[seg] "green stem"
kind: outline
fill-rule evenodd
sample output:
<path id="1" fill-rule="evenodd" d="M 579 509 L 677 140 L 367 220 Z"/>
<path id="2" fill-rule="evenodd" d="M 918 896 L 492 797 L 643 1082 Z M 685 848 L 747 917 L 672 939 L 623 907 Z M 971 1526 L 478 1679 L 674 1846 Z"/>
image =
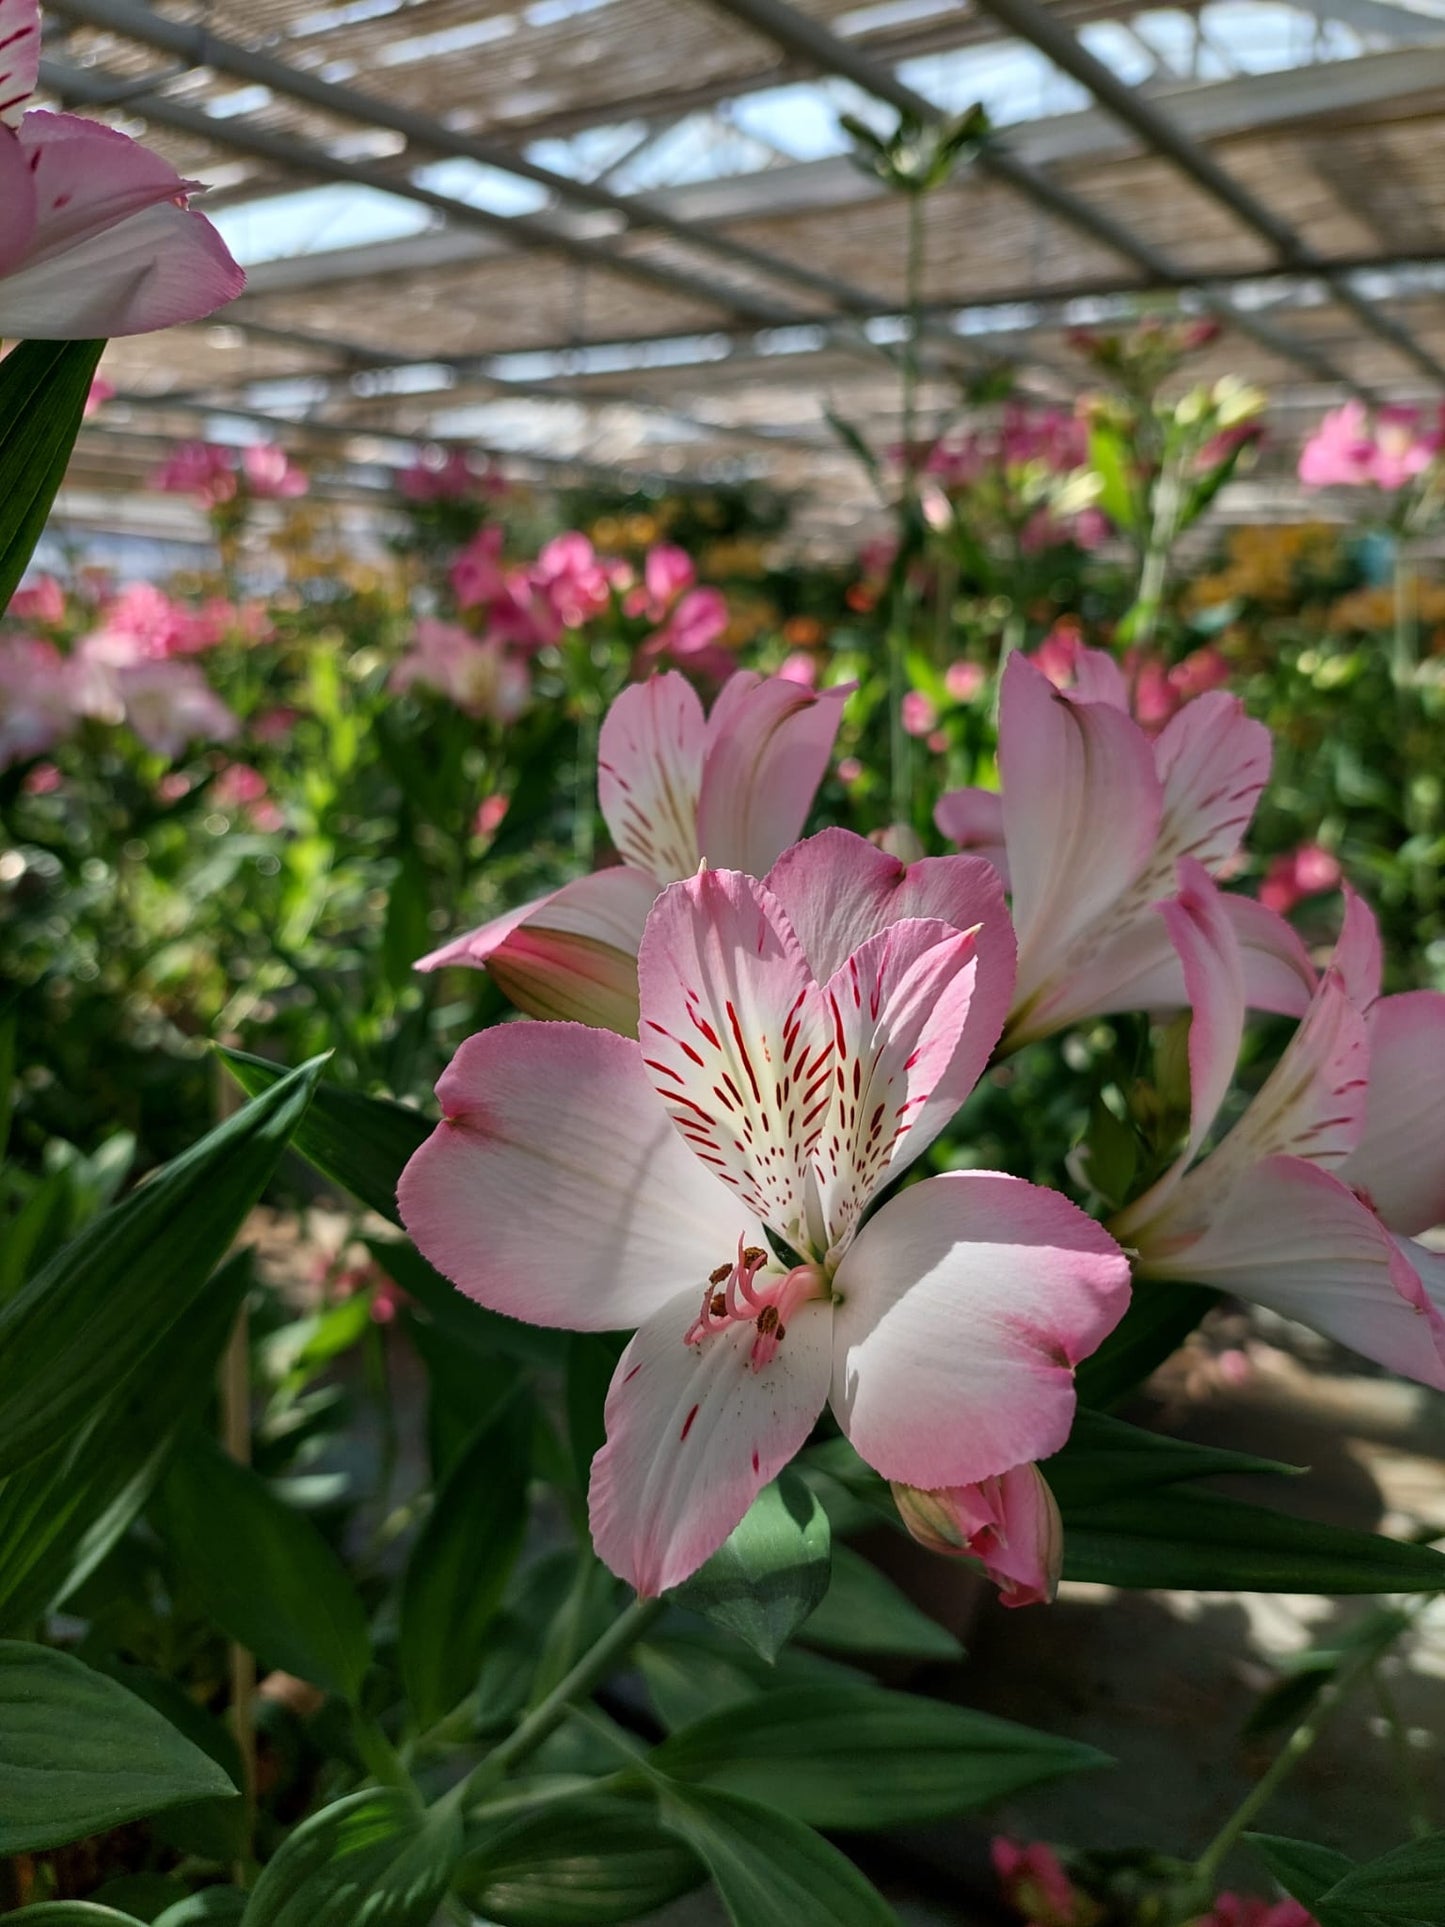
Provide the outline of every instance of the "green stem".
<path id="1" fill-rule="evenodd" d="M 538 1749 L 567 1718 L 573 1701 L 585 1695 L 610 1674 L 663 1610 L 663 1600 L 638 1598 L 620 1615 L 539 1705 L 522 1720 L 512 1733 L 492 1750 L 463 1782 L 444 1798 L 451 1804 L 464 1807 L 476 1801 L 492 1786 Z"/>
<path id="2" fill-rule="evenodd" d="M 1138 592 L 1134 610 L 1135 620 L 1130 639 L 1142 649 L 1147 649 L 1153 642 L 1161 615 L 1171 553 L 1176 533 L 1180 502 L 1179 474 L 1175 461 L 1166 458 L 1157 480 L 1148 538 L 1142 559 Z"/>
<path id="3" fill-rule="evenodd" d="M 1393 682 L 1402 699 L 1413 680 L 1418 653 L 1416 602 L 1417 581 L 1414 560 L 1404 533 L 1396 537 L 1393 579 L 1393 628 L 1391 670 Z"/>
<path id="4" fill-rule="evenodd" d="M 394 1746 L 377 1721 L 358 1709 L 353 1712 L 353 1733 L 358 1751 L 371 1777 L 380 1784 L 413 1791 L 413 1782 Z"/>
<path id="5" fill-rule="evenodd" d="M 1387 1731 L 1412 1835 L 1416 1838 L 1424 1838 L 1434 1830 L 1423 1791 L 1410 1756 L 1407 1731 L 1394 1696 L 1376 1665 L 1372 1670 L 1371 1682 Z"/>
<path id="6" fill-rule="evenodd" d="M 1304 1756 L 1312 1749 L 1325 1723 L 1378 1656 L 1373 1650 L 1365 1650 L 1342 1668 L 1322 1689 L 1311 1706 L 1292 1731 L 1273 1762 L 1194 1863 L 1194 1874 L 1201 1889 L 1211 1889 L 1228 1854 Z"/>

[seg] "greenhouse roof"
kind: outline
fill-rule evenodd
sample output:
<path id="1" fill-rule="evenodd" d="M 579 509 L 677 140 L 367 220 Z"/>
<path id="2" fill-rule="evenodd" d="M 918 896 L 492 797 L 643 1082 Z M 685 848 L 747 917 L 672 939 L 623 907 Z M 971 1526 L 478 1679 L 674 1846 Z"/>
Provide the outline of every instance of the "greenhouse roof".
<path id="1" fill-rule="evenodd" d="M 221 0 L 153 8 L 134 0 L 50 0 L 42 81 L 52 100 L 118 121 L 212 189 L 204 204 L 249 270 L 248 292 L 215 322 L 113 345 L 105 369 L 122 392 L 88 430 L 76 470 L 81 483 L 135 480 L 177 433 L 241 439 L 284 421 L 287 441 L 314 449 L 338 491 L 364 491 L 422 440 L 463 440 L 545 470 L 764 481 L 805 498 L 809 525 L 832 539 L 868 512 L 867 480 L 828 424 L 830 411 L 885 448 L 901 433 L 894 346 L 906 307 L 907 211 L 853 162 L 840 113 L 889 131 L 901 109 L 934 121 L 981 100 L 995 130 L 978 160 L 928 200 L 923 268 L 925 403 L 955 404 L 973 377 L 1006 367 L 1028 394 L 1065 401 L 1088 379 L 1066 336 L 1149 304 L 1220 317 L 1226 328 L 1199 368 L 1265 382 L 1285 423 L 1346 393 L 1417 401 L 1445 389 L 1445 11 L 1381 0 L 1241 0 L 1135 9 L 1099 0 L 530 0 Z"/>

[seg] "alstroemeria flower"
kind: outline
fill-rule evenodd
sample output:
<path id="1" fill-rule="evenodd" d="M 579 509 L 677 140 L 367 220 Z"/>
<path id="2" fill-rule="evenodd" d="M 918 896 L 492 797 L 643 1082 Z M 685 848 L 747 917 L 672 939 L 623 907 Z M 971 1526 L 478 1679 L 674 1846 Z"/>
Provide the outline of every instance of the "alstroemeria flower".
<path id="1" fill-rule="evenodd" d="M 603 721 L 599 741 L 599 799 L 601 811 L 623 863 L 576 880 L 451 942 L 417 962 L 422 971 L 455 964 L 486 967 L 511 1001 L 532 1016 L 571 1019 L 635 1035 L 638 1011 L 637 954 L 647 916 L 660 889 L 695 872 L 701 861 L 760 875 L 799 834 L 832 752 L 847 689 L 813 692 L 787 680 L 742 672 L 728 679 L 706 719 L 697 693 L 681 674 L 670 671 L 623 691 Z"/>
<path id="2" fill-rule="evenodd" d="M 1188 702 L 1152 741 L 1127 712 L 1128 692 L 1117 666 L 1100 651 L 1078 651 L 1075 689 L 1065 694 L 1021 654 L 1010 657 L 1002 681 L 999 729 L 1000 795 L 968 789 L 943 796 L 935 816 L 942 833 L 979 852 L 1002 843 L 1019 945 L 1019 978 L 1004 1041 L 1009 1049 L 1095 1016 L 1121 1011 L 1178 1007 L 1187 1002 L 1180 964 L 1154 905 L 1174 892 L 1176 865 L 1187 857 L 1214 871 L 1235 855 L 1268 775 L 1271 743 L 1266 728 L 1246 716 L 1237 698 L 1216 690 Z M 1239 937 L 1250 1007 L 1298 1016 L 1308 1001 L 1315 975 L 1291 926 L 1251 899 L 1232 895 L 1224 900 Z"/>
<path id="3" fill-rule="evenodd" d="M 574 1329 L 639 1328 L 616 1368 L 606 1406 L 607 1441 L 593 1462 L 589 1512 L 598 1556 L 646 1595 L 678 1585 L 724 1541 L 762 1487 L 801 1449 L 826 1403 L 861 1456 L 884 1477 L 928 1489 L 977 1483 L 1060 1448 L 1074 1418 L 1073 1368 L 1115 1325 L 1127 1302 L 1128 1265 L 1106 1232 L 1061 1196 L 998 1173 L 954 1172 L 905 1189 L 870 1216 L 876 1198 L 923 1152 L 983 1070 L 1007 1005 L 1011 943 L 995 879 L 977 862 L 915 878 L 859 839 L 835 831 L 789 851 L 764 884 L 735 870 L 709 870 L 665 890 L 649 917 L 640 954 L 641 1043 L 570 1024 L 501 1025 L 467 1041 L 437 1085 L 444 1122 L 405 1168 L 397 1198 L 419 1249 L 473 1299 L 516 1318 Z M 930 892 L 950 897 L 951 920 L 899 913 L 925 907 Z M 840 856 L 858 864 L 851 891 Z"/>
<path id="4" fill-rule="evenodd" d="M 1312 1327 L 1405 1376 L 1445 1390 L 1445 1320 L 1433 1294 L 1445 1298 L 1445 1260 L 1389 1230 L 1419 1231 L 1445 1203 L 1445 1156 L 1440 1149 L 1445 1110 L 1445 999 L 1423 993 L 1373 1002 L 1378 984 L 1378 939 L 1370 912 L 1351 894 L 1336 956 L 1275 1068 L 1220 1144 L 1198 1163 L 1233 1079 L 1246 1012 L 1241 948 L 1221 895 L 1199 865 L 1185 863 L 1178 898 L 1159 907 L 1180 954 L 1189 996 L 1190 1129 L 1182 1157 L 1112 1223 L 1116 1235 L 1135 1250 L 1139 1277 L 1213 1285 Z"/>
<path id="5" fill-rule="evenodd" d="M 1037 1465 L 1025 1464 L 982 1482 L 930 1491 L 895 1482 L 892 1489 L 901 1519 L 913 1538 L 934 1552 L 976 1558 L 999 1590 L 1002 1603 L 1010 1608 L 1053 1600 L 1062 1568 L 1063 1528 L 1057 1501 Z"/>
<path id="6" fill-rule="evenodd" d="M 74 115 L 21 111 L 36 85 L 40 47 L 39 0 L 0 0 L 0 338 L 84 339 L 142 333 L 201 318 L 242 292 L 245 277 L 211 223 L 186 207 L 186 196 L 200 184 L 182 179 L 167 162 L 118 131 Z"/>

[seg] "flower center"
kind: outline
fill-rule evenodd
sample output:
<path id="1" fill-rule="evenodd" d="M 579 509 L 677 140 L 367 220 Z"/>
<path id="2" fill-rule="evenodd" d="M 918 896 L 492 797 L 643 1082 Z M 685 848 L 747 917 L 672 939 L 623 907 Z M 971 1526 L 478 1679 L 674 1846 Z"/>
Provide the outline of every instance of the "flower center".
<path id="1" fill-rule="evenodd" d="M 827 1277 L 822 1267 L 814 1263 L 801 1264 L 786 1271 L 765 1271 L 769 1254 L 760 1246 L 745 1246 L 740 1236 L 736 1262 L 720 1265 L 710 1276 L 698 1317 L 684 1335 L 684 1342 L 695 1346 L 710 1336 L 743 1324 L 755 1324 L 756 1335 L 749 1358 L 755 1372 L 769 1364 L 786 1336 L 787 1326 L 798 1306 L 828 1295 Z"/>

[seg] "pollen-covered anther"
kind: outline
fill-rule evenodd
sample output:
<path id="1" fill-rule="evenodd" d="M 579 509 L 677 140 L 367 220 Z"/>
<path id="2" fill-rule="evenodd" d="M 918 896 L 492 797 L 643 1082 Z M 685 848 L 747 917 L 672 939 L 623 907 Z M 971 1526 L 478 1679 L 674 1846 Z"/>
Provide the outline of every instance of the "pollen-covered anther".
<path id="1" fill-rule="evenodd" d="M 786 1323 L 795 1307 L 811 1299 L 826 1297 L 828 1288 L 823 1268 L 814 1264 L 797 1265 L 785 1273 L 774 1270 L 759 1277 L 769 1258 L 764 1247 L 743 1245 L 740 1237 L 737 1258 L 732 1266 L 719 1266 L 710 1276 L 699 1314 L 684 1335 L 684 1343 L 697 1346 L 703 1339 L 743 1324 L 755 1324 L 756 1337 L 749 1360 L 756 1371 L 770 1362 L 786 1335 Z M 715 1288 L 724 1278 L 727 1282 L 724 1291 Z"/>

